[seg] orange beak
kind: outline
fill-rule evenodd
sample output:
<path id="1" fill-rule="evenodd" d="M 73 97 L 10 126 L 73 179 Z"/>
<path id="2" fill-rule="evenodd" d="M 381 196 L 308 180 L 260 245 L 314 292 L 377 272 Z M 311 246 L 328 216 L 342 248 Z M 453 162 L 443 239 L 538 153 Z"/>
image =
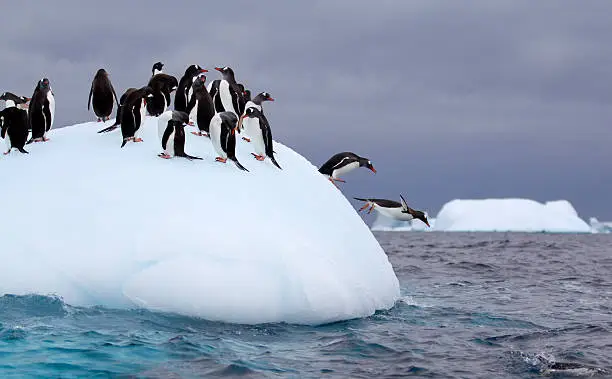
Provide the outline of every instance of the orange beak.
<path id="1" fill-rule="evenodd" d="M 204 73 L 209 71 L 206 69 L 202 69 L 201 68 L 200 73 Z"/>
<path id="2" fill-rule="evenodd" d="M 378 171 L 372 166 L 371 165 L 370 170 L 374 173 L 376 173 Z"/>
<path id="3" fill-rule="evenodd" d="M 426 219 L 425 223 L 429 228 L 430 226 L 430 225 Z"/>
<path id="4" fill-rule="evenodd" d="M 222 72 L 223 70 L 223 69 L 219 67 L 215 67 L 215 70 Z"/>

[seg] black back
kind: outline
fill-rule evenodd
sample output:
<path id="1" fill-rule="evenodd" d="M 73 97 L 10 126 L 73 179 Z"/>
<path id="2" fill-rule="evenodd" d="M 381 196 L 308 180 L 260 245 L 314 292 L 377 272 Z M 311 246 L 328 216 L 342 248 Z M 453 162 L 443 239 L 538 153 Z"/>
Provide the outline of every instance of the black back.
<path id="1" fill-rule="evenodd" d="M 128 93 L 125 98 L 121 116 L 121 127 L 123 138 L 134 137 L 135 133 L 140 127 L 142 123 L 140 109 L 144 99 L 150 99 L 149 95 L 154 93 L 150 87 L 146 86 Z"/>
<path id="2" fill-rule="evenodd" d="M 193 93 L 192 98 L 190 101 L 190 106 L 193 107 L 197 101 L 197 125 L 199 130 L 207 133 L 209 132 L 210 122 L 215 114 L 215 111 L 213 101 L 205 86 L 205 77 L 201 76 L 193 85 Z M 192 109 L 188 107 L 188 112 Z"/>
<path id="3" fill-rule="evenodd" d="M 29 127 L 32 131 L 31 139 L 42 138 L 46 132 L 51 128 L 51 116 L 50 105 L 47 96 L 50 90 L 50 86 L 43 87 L 43 79 L 38 82 L 39 83 L 34 92 L 29 105 L 28 114 Z"/>
<path id="4" fill-rule="evenodd" d="M 325 175 L 332 175 L 333 171 L 347 164 L 360 160 L 360 157 L 353 153 L 349 152 L 343 152 L 334 155 L 326 162 L 320 167 L 319 172 Z"/>
<path id="5" fill-rule="evenodd" d="M 14 107 L 9 107 L 0 111 L 0 134 L 2 138 L 10 138 L 11 146 L 21 150 L 26 144 L 29 132 L 28 129 L 28 120 L 27 111 Z"/>
<path id="6" fill-rule="evenodd" d="M 115 101 L 119 107 L 119 102 L 114 89 L 106 71 L 103 69 L 99 69 L 92 82 L 88 102 L 88 110 L 90 109 L 90 105 L 93 105 L 94 112 L 98 118 L 106 118 L 111 115 Z M 92 101 L 92 96 L 93 98 L 93 104 Z"/>
<path id="7" fill-rule="evenodd" d="M 175 95 L 175 99 L 174 110 L 186 112 L 189 100 L 188 95 L 189 91 L 192 86 L 194 82 L 194 77 L 200 73 L 204 71 L 199 65 L 190 65 L 186 70 L 183 76 L 180 80 L 178 84 L 178 88 Z"/>

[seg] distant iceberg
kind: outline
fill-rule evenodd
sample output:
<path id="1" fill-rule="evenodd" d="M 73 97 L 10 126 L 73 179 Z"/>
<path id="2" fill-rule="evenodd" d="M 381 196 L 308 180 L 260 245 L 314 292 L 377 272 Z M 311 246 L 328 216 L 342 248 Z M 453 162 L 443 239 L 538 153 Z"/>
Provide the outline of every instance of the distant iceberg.
<path id="1" fill-rule="evenodd" d="M 592 216 L 589 220 L 589 222 L 591 227 L 591 231 L 594 233 L 603 233 L 607 234 L 612 232 L 612 222 L 600 222 L 597 218 L 593 217 Z"/>
<path id="2" fill-rule="evenodd" d="M 395 231 L 399 232 L 404 231 L 431 231 L 435 224 L 436 220 L 432 218 L 425 212 L 428 220 L 432 228 L 428 228 L 421 220 L 415 219 L 408 221 L 402 221 L 393 219 L 386 216 L 379 212 L 377 212 L 377 216 L 372 224 L 371 229 L 373 231 Z"/>
<path id="3" fill-rule="evenodd" d="M 438 231 L 522 232 L 578 233 L 591 233 L 591 227 L 579 217 L 573 206 L 567 200 L 551 201 L 543 204 L 533 200 L 516 198 L 507 198 L 503 199 L 461 200 L 453 200 L 445 204 L 437 215 L 434 229 Z"/>
<path id="4" fill-rule="evenodd" d="M 217 163 L 210 140 L 192 135 L 188 126 L 186 153 L 203 157 L 203 161 L 158 158 L 161 146 L 157 132 L 157 119 L 149 117 L 143 127 L 143 143 L 130 143 L 121 149 L 121 133 L 96 134 L 103 124 L 93 122 L 52 130 L 49 142 L 28 145 L 29 155 L 15 153 L 0 157 L 0 171 L 5 179 L 0 187 L 4 203 L 1 211 L 0 294 L 57 294 L 71 305 L 131 308 L 138 307 L 219 321 L 252 324 L 270 322 L 318 324 L 372 315 L 377 310 L 391 308 L 399 297 L 399 282 L 385 253 L 366 225 L 345 197 L 305 158 L 279 143 L 274 144 L 282 171 L 268 161 L 258 162 L 250 155 L 252 146 L 239 140 L 237 157 L 251 172 L 239 171 L 233 163 Z"/>

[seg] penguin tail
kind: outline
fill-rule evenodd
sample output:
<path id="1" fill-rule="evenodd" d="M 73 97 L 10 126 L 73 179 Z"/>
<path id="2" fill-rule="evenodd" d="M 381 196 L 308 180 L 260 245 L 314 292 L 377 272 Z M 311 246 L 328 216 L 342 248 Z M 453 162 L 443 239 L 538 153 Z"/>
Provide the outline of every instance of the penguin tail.
<path id="1" fill-rule="evenodd" d="M 26 146 L 27 145 L 31 144 L 34 140 L 34 138 L 32 138 L 26 142 Z"/>
<path id="2" fill-rule="evenodd" d="M 273 155 L 272 155 L 269 157 L 273 164 L 278 168 L 282 170 L 282 169 L 278 163 Z"/>
<path id="3" fill-rule="evenodd" d="M 118 124 L 116 124 L 101 130 L 96 133 L 106 133 L 116 129 Z"/>
<path id="4" fill-rule="evenodd" d="M 202 160 L 202 158 L 201 157 L 193 156 L 186 154 L 185 154 L 181 156 L 189 160 Z"/>
<path id="5" fill-rule="evenodd" d="M 232 159 L 236 166 L 240 169 L 244 171 L 249 172 L 249 170 L 245 168 L 245 167 L 241 165 L 239 161 L 235 158 L 233 159 Z"/>
<path id="6" fill-rule="evenodd" d="M 17 148 L 19 152 L 23 153 L 24 154 L 28 154 L 30 153 L 23 148 Z"/>
<path id="7" fill-rule="evenodd" d="M 126 145 L 127 141 L 127 139 L 124 139 L 121 145 L 121 149 L 122 148 Z"/>

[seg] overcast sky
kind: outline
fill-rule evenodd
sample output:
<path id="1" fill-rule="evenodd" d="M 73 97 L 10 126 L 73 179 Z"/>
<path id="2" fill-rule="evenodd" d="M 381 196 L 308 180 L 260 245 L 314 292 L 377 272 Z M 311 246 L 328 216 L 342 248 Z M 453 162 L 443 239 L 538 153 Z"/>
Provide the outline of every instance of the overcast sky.
<path id="1" fill-rule="evenodd" d="M 197 63 L 211 70 L 216 64 L 233 66 L 237 79 L 255 92 L 266 90 L 278 101 L 264 104 L 275 139 L 288 145 L 318 165 L 337 152 L 350 151 L 371 158 L 379 174 L 360 169 L 347 175 L 343 190 L 347 196 L 366 196 L 396 199 L 401 192 L 413 207 L 436 213 L 445 202 L 455 198 L 526 197 L 541 201 L 568 198 L 585 220 L 592 216 L 612 221 L 612 172 L 609 168 L 612 160 L 612 1 L 411 1 L 215 1 L 97 1 L 57 0 L 50 4 L 33 1 L 9 2 L 2 6 L 0 49 L 0 90 L 30 96 L 38 79 L 48 76 L 57 99 L 56 127 L 95 119 L 87 110 L 87 100 L 92 78 L 98 68 L 106 68 L 118 93 L 147 84 L 153 62 L 163 61 L 167 72 L 180 78 L 188 64 Z M 212 80 L 220 77 L 214 70 L 208 74 Z"/>

